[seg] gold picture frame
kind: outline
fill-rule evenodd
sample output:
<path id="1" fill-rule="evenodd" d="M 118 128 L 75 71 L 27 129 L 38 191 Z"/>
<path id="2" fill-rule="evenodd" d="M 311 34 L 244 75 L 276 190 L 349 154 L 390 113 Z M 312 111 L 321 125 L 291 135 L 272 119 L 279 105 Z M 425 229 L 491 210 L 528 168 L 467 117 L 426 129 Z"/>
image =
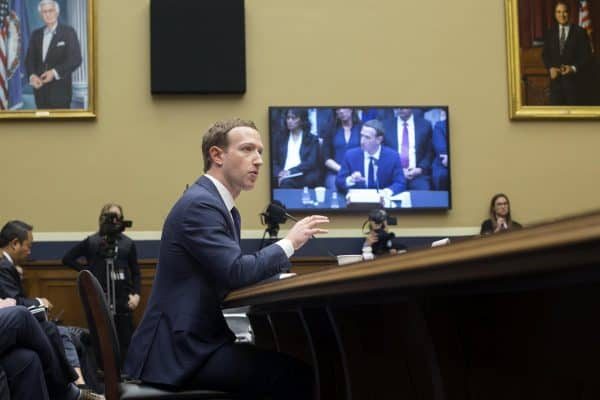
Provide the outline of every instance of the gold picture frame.
<path id="1" fill-rule="evenodd" d="M 5 71 L 9 79 L 5 79 L 5 86 L 0 88 L 0 119 L 88 119 L 96 117 L 96 96 L 94 6 L 94 0 L 9 0 L 9 15 L 6 20 L 9 28 L 9 35 L 7 41 L 9 56 Z"/>
<path id="2" fill-rule="evenodd" d="M 580 106 L 531 105 L 527 99 L 529 88 L 527 79 L 531 77 L 523 72 L 529 69 L 539 82 L 549 78 L 545 77 L 546 71 L 538 66 L 530 67 L 531 55 L 521 48 L 519 31 L 519 3 L 526 0 L 505 0 L 506 34 L 508 68 L 509 110 L 509 119 L 518 120 L 555 119 L 561 120 L 576 119 L 600 119 L 600 105 Z M 541 54 L 541 48 L 536 49 L 526 49 L 537 51 Z"/>

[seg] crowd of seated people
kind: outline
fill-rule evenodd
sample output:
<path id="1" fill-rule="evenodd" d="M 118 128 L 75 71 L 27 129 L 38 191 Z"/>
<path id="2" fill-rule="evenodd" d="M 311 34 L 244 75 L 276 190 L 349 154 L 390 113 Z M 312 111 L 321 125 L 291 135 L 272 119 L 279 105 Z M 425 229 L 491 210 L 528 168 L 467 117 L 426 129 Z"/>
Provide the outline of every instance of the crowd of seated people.
<path id="1" fill-rule="evenodd" d="M 345 182 L 355 171 L 345 171 L 342 167 L 350 150 L 360 148 L 367 154 L 361 141 L 361 128 L 365 122 L 375 120 L 380 123 L 383 134 L 381 144 L 383 148 L 392 150 L 399 156 L 404 182 L 401 190 L 449 190 L 447 117 L 444 109 L 404 108 L 373 108 L 365 109 L 345 107 L 312 109 L 307 107 L 272 110 L 271 121 L 273 188 L 297 188 L 323 186 L 330 190 L 346 191 L 348 187 L 339 182 Z M 366 163 L 365 170 L 359 172 L 366 177 Z"/>
<path id="2" fill-rule="evenodd" d="M 19 265 L 29 257 L 33 241 L 32 226 L 22 221 L 14 220 L 6 223 L 0 231 L 0 298 L 7 309 L 0 314 L 0 370 L 7 376 L 12 399 L 43 399 L 48 397 L 69 400 L 103 399 L 104 397 L 86 389 L 77 352 L 66 328 L 47 320 L 45 310 L 51 309 L 52 305 L 48 299 L 28 297 L 25 292 L 21 280 Z M 20 334 L 14 335 L 21 328 L 28 332 L 38 331 L 34 336 Z M 40 368 L 26 369 L 21 367 L 23 363 L 30 365 L 37 364 Z M 22 347 L 34 351 L 29 353 L 15 352 Z M 31 380 L 32 385 L 21 385 L 21 380 Z M 47 387 L 43 384 L 45 376 L 41 376 L 40 371 L 45 375 Z"/>

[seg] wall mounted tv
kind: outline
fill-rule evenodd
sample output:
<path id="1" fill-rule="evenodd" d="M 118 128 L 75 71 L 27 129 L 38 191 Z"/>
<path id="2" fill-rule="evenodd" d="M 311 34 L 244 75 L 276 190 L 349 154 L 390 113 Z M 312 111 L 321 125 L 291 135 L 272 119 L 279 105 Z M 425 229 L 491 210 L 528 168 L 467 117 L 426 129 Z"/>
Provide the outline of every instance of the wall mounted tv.
<path id="1" fill-rule="evenodd" d="M 381 206 L 391 211 L 420 210 L 447 210 L 451 208 L 451 196 L 449 132 L 449 113 L 448 106 L 269 106 L 269 132 L 271 179 L 271 200 L 278 200 L 291 212 L 347 212 L 351 210 L 365 211 Z"/>

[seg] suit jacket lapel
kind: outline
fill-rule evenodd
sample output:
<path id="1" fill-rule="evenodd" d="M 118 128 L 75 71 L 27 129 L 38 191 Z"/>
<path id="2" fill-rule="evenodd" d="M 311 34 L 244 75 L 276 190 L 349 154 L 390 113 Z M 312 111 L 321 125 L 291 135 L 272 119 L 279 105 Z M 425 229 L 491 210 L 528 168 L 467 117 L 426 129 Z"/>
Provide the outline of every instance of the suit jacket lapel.
<path id="1" fill-rule="evenodd" d="M 230 231 L 235 239 L 240 239 L 237 236 L 237 230 L 233 222 L 230 212 L 227 208 L 221 196 L 213 182 L 208 178 L 202 175 L 195 183 L 203 187 L 209 191 L 214 197 L 218 199 L 221 210 L 224 215 Z"/>
<path id="2" fill-rule="evenodd" d="M 56 46 L 58 42 L 62 35 L 61 34 L 62 30 L 60 24 L 58 24 L 52 37 L 51 41 L 47 50 L 45 62 L 51 57 L 52 51 Z"/>

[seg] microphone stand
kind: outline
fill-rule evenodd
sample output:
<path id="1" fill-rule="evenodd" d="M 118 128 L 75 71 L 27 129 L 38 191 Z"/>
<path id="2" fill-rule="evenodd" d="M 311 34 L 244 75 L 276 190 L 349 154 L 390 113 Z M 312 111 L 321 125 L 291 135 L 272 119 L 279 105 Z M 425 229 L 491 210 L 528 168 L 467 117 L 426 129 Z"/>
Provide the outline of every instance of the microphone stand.
<path id="1" fill-rule="evenodd" d="M 275 223 L 269 222 L 263 234 L 259 248 L 259 250 L 271 244 L 276 242 L 278 239 L 278 233 L 280 228 L 279 224 Z M 268 232 L 269 236 L 269 238 L 267 242 L 265 238 Z"/>

